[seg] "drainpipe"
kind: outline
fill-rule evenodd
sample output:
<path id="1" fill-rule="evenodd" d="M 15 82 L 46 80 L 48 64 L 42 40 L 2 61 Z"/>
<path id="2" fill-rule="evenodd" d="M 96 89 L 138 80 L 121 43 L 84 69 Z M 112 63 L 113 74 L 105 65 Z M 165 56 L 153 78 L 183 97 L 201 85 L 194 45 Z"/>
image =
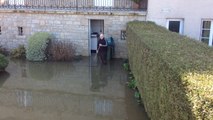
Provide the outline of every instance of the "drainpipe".
<path id="1" fill-rule="evenodd" d="M 78 10 L 78 0 L 76 0 L 76 13 Z"/>
<path id="2" fill-rule="evenodd" d="M 14 9 L 16 9 L 16 0 L 14 0 Z"/>

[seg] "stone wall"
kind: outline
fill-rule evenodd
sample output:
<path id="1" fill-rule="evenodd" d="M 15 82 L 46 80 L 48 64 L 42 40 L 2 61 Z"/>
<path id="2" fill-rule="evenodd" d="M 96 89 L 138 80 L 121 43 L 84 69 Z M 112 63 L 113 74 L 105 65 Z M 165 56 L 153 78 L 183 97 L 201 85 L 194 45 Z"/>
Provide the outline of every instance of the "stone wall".
<path id="1" fill-rule="evenodd" d="M 54 11 L 29 11 L 22 10 L 18 11 L 8 10 L 2 10 L 0 13 L 0 21 L 1 30 L 0 41 L 0 45 L 10 49 L 14 48 L 21 44 L 27 45 L 27 40 L 30 36 L 36 32 L 46 31 L 50 33 L 57 39 L 62 40 L 66 40 L 70 41 L 74 44 L 76 48 L 77 54 L 85 56 L 89 56 L 89 21 L 92 19 L 104 20 L 104 29 L 105 37 L 113 37 L 115 41 L 115 57 L 119 58 L 123 58 L 127 57 L 127 49 L 125 40 L 121 40 L 120 36 L 121 34 L 121 30 L 126 30 L 126 23 L 130 21 L 137 20 L 141 20 L 141 21 L 145 20 L 145 12 L 134 13 L 126 12 L 116 12 L 112 13 L 106 12 L 76 12 Z M 23 27 L 23 36 L 18 35 L 18 27 Z"/>

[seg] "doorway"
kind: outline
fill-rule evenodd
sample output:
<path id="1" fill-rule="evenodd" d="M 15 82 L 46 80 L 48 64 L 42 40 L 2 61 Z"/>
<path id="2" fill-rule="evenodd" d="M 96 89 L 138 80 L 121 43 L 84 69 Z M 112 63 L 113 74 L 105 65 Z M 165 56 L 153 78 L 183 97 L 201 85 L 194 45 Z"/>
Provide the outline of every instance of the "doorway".
<path id="1" fill-rule="evenodd" d="M 90 40 L 89 38 L 90 42 L 89 40 L 90 45 L 89 50 L 91 55 L 91 53 L 96 53 L 97 48 L 98 38 L 100 34 L 100 33 L 104 33 L 104 20 L 90 20 L 90 29 L 89 27 L 90 31 L 89 29 L 90 33 Z"/>

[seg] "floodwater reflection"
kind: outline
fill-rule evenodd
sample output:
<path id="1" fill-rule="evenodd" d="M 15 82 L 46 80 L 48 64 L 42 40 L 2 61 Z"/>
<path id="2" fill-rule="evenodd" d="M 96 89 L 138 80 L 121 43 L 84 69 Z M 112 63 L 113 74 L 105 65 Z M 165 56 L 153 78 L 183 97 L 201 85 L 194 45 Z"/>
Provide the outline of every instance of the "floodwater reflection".
<path id="1" fill-rule="evenodd" d="M 3 85 L 10 75 L 8 72 L 4 71 L 0 71 L 0 87 Z"/>
<path id="2" fill-rule="evenodd" d="M 109 72 L 110 74 L 110 68 L 108 64 L 108 66 L 104 65 L 99 65 L 95 67 L 92 67 L 91 70 L 91 83 L 92 83 L 91 87 L 91 91 L 96 92 L 94 91 L 99 91 L 106 86 L 107 86 L 108 78 L 109 76 L 110 78 Z"/>
<path id="3" fill-rule="evenodd" d="M 121 69 L 122 61 L 120 60 L 116 60 L 112 61 L 106 65 L 102 65 L 98 63 L 91 65 L 92 61 L 88 58 L 84 58 L 80 60 L 71 62 L 52 62 L 34 63 L 25 61 L 17 60 L 10 61 L 9 65 L 6 70 L 8 72 L 4 74 L 0 74 L 0 119 L 3 120 L 70 120 L 134 120 L 146 120 L 148 119 L 143 108 L 136 103 L 130 90 L 125 85 L 127 77 L 125 71 Z"/>
<path id="4" fill-rule="evenodd" d="M 20 107 L 28 107 L 32 106 L 32 92 L 31 91 L 23 90 L 16 90 L 15 93 L 16 93 L 17 103 Z"/>

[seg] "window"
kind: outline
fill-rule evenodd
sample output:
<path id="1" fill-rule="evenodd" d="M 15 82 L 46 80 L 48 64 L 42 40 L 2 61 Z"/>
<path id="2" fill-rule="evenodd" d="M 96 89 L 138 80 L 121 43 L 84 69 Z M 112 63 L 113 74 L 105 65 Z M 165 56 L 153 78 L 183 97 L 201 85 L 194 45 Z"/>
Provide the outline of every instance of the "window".
<path id="1" fill-rule="evenodd" d="M 24 0 L 9 0 L 9 4 L 12 5 L 24 5 Z"/>
<path id="2" fill-rule="evenodd" d="M 126 40 L 126 30 L 121 30 L 121 40 Z"/>
<path id="3" fill-rule="evenodd" d="M 201 41 L 209 45 L 210 46 L 212 46 L 213 44 L 213 39 L 212 41 L 213 37 L 213 23 L 212 25 L 213 21 L 211 20 L 203 20 L 202 22 L 201 37 Z"/>
<path id="4" fill-rule="evenodd" d="M 176 32 L 180 34 L 183 34 L 183 19 L 168 19 L 167 22 L 167 29 L 173 32 Z"/>
<path id="5" fill-rule="evenodd" d="M 114 0 L 95 0 L 94 2 L 95 6 L 106 7 L 110 7 L 114 6 Z"/>
<path id="6" fill-rule="evenodd" d="M 23 36 L 23 27 L 18 27 L 18 34 L 19 36 Z"/>

